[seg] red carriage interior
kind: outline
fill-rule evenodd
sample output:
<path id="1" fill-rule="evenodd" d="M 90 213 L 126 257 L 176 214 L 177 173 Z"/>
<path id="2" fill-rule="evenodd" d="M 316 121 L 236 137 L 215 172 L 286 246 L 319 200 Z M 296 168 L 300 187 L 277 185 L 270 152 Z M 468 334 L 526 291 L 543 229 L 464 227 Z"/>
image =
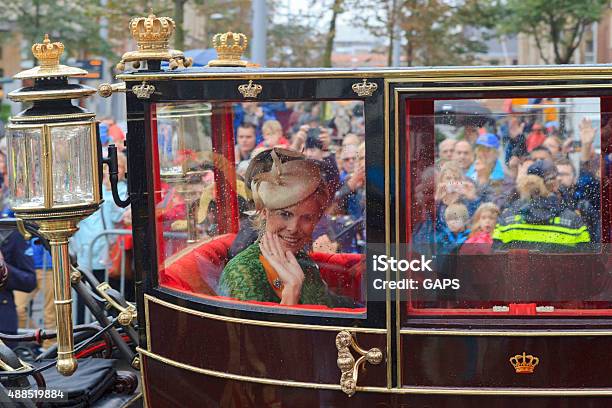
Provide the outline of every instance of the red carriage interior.
<path id="1" fill-rule="evenodd" d="M 228 251 L 236 235 L 230 232 L 180 252 L 167 261 L 167 265 L 160 275 L 160 284 L 169 288 L 202 296 L 212 296 L 216 299 L 223 299 L 237 302 L 236 300 L 217 296 L 216 289 L 223 269 L 228 260 Z M 318 264 L 321 275 L 323 279 L 334 293 L 351 298 L 357 302 L 363 303 L 361 280 L 365 266 L 365 261 L 363 256 L 359 254 L 332 254 L 315 252 L 310 254 L 313 260 Z M 339 308 L 333 310 L 348 311 L 355 313 L 362 313 L 366 308 L 349 309 Z M 323 306 L 311 305 L 300 305 L 299 308 L 318 309 L 330 309 Z M 250 301 L 245 303 L 279 306 L 266 302 L 254 302 Z"/>

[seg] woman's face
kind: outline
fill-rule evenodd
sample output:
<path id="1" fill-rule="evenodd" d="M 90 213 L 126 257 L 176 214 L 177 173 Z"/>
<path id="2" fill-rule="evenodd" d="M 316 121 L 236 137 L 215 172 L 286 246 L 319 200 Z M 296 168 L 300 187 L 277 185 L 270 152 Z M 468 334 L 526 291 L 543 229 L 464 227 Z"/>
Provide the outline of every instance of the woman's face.
<path id="1" fill-rule="evenodd" d="M 485 173 L 488 169 L 488 167 L 484 160 L 480 158 L 478 158 L 474 163 L 474 170 L 475 170 L 477 174 Z"/>
<path id="2" fill-rule="evenodd" d="M 274 210 L 264 209 L 264 214 L 266 221 L 266 231 L 278 235 L 283 249 L 295 253 L 311 242 L 313 231 L 322 214 L 322 209 L 314 194 L 309 197 L 309 198 L 293 206 L 282 209 Z"/>
<path id="3" fill-rule="evenodd" d="M 497 222 L 497 217 L 495 213 L 491 211 L 484 211 L 480 217 L 479 222 L 479 226 L 481 230 L 487 233 L 491 234 L 493 231 Z"/>

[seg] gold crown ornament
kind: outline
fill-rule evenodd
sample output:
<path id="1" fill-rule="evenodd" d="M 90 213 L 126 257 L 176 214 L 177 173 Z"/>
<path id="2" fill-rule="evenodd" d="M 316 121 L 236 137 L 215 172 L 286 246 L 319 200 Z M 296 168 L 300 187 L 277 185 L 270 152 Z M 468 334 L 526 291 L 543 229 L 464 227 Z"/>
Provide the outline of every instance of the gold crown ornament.
<path id="1" fill-rule="evenodd" d="M 220 32 L 213 37 L 213 46 L 217 53 L 218 58 L 209 62 L 208 66 L 213 67 L 246 67 L 250 62 L 241 59 L 242 54 L 247 50 L 248 44 L 248 40 L 247 36 L 241 33 L 226 32 L 222 34 Z"/>
<path id="2" fill-rule="evenodd" d="M 364 78 L 362 82 L 360 83 L 356 83 L 352 85 L 352 89 L 357 95 L 361 97 L 366 96 L 372 96 L 373 93 L 377 90 L 378 86 L 376 83 L 369 82 Z"/>
<path id="3" fill-rule="evenodd" d="M 137 44 L 138 50 L 125 53 L 122 57 L 121 61 L 115 66 L 118 71 L 125 71 L 125 62 L 132 62 L 132 66 L 136 69 L 140 68 L 141 61 L 168 61 L 170 69 L 182 68 L 191 66 L 193 62 L 191 58 L 186 58 L 181 50 L 169 49 L 169 41 L 175 30 L 175 23 L 170 17 L 156 17 L 152 12 L 146 17 L 136 17 L 131 19 L 129 23 L 130 32 Z"/>
<path id="4" fill-rule="evenodd" d="M 64 45 L 60 42 L 52 42 L 46 33 L 42 43 L 35 43 L 31 48 L 33 55 L 38 60 L 39 65 L 31 69 L 19 73 L 14 76 L 15 79 L 30 79 L 60 77 L 70 77 L 86 75 L 87 71 L 79 68 L 71 67 L 60 64 L 60 58 L 64 51 Z"/>
<path id="5" fill-rule="evenodd" d="M 175 30 L 175 23 L 171 18 L 165 17 L 157 17 L 152 13 L 145 17 L 140 17 L 132 18 L 129 23 L 129 28 L 132 36 L 136 41 L 139 50 L 168 50 L 169 40 Z"/>
<path id="6" fill-rule="evenodd" d="M 262 85 L 257 84 L 253 84 L 253 80 L 249 80 L 249 84 L 243 84 L 238 86 L 238 91 L 242 94 L 244 98 L 256 98 L 263 88 Z"/>
<path id="7" fill-rule="evenodd" d="M 41 43 L 37 43 L 32 46 L 32 52 L 35 57 L 39 62 L 39 66 L 47 68 L 52 67 L 59 65 L 60 58 L 64 50 L 64 45 L 60 42 L 53 42 L 52 44 L 47 33 L 45 35 L 42 45 Z"/>
<path id="8" fill-rule="evenodd" d="M 535 368 L 539 363 L 539 358 L 532 355 L 527 355 L 524 351 L 523 354 L 518 354 L 510 358 L 509 360 L 513 367 L 514 367 L 517 374 L 529 374 L 533 373 Z"/>

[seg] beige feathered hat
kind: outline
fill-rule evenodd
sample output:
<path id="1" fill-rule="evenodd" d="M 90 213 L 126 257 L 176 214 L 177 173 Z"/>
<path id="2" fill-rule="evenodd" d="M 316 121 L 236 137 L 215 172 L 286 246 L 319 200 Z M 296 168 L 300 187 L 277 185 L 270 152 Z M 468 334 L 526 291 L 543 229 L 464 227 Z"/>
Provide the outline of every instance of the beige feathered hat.
<path id="1" fill-rule="evenodd" d="M 314 193 L 322 182 L 321 172 L 319 166 L 313 161 L 309 160 L 304 157 L 282 163 L 276 151 L 273 149 L 271 153 L 273 164 L 271 170 L 268 172 L 258 174 L 252 179 L 251 188 L 254 202 L 258 211 L 264 208 L 271 209 L 280 209 L 292 206 L 307 198 Z"/>

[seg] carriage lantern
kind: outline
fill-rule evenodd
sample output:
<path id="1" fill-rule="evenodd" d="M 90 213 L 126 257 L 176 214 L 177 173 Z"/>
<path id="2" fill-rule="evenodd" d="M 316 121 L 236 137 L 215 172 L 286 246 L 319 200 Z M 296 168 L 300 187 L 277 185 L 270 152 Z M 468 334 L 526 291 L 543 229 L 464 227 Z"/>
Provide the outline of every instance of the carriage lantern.
<path id="1" fill-rule="evenodd" d="M 13 77 L 31 83 L 8 94 L 11 100 L 30 104 L 29 108 L 10 119 L 8 130 L 8 152 L 11 205 L 16 217 L 38 223 L 41 234 L 49 240 L 52 254 L 58 350 L 57 369 L 62 375 L 70 375 L 77 369 L 77 361 L 74 356 L 74 341 L 72 336 L 71 271 L 68 248 L 68 240 L 77 230 L 77 223 L 97 210 L 101 202 L 101 147 L 98 140 L 96 115 L 72 104 L 71 100 L 86 97 L 96 92 L 93 88 L 68 82 L 69 78 L 88 74 L 85 70 L 58 64 L 64 49 L 63 43 L 52 42 L 46 34 L 43 43 L 32 45 L 32 51 L 40 65 L 19 73 Z"/>

